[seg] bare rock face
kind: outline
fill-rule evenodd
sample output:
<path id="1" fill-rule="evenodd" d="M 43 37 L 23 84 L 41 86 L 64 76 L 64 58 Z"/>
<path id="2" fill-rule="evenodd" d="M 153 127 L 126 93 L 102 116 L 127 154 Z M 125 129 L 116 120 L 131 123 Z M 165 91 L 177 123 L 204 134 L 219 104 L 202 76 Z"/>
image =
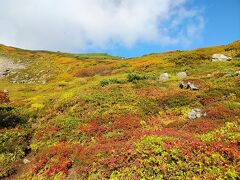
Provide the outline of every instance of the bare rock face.
<path id="1" fill-rule="evenodd" d="M 222 54 L 214 54 L 212 55 L 212 59 L 213 63 L 215 61 L 229 61 L 233 59 L 230 57 L 228 57 Z"/>
<path id="2" fill-rule="evenodd" d="M 12 60 L 0 57 L 0 78 L 3 77 L 4 77 L 11 73 L 12 71 L 20 69 L 24 69 L 25 67 L 25 65 L 18 63 L 14 63 Z"/>
<path id="3" fill-rule="evenodd" d="M 169 78 L 170 77 L 168 73 L 164 73 L 160 75 L 160 81 L 167 81 Z"/>

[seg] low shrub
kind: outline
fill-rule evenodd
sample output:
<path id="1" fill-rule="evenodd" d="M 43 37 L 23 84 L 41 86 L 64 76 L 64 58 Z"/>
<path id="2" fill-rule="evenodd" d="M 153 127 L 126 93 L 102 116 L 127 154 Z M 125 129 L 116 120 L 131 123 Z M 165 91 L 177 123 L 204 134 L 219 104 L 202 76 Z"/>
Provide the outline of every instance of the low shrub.
<path id="1" fill-rule="evenodd" d="M 8 95 L 8 94 L 0 91 L 0 103 L 6 103 L 10 102 Z"/>
<path id="2" fill-rule="evenodd" d="M 111 75 L 112 71 L 116 68 L 112 65 L 99 65 L 97 66 L 85 68 L 80 71 L 75 75 L 78 77 L 88 77 L 98 75 L 103 75 L 103 76 L 107 75 Z"/>
<path id="3" fill-rule="evenodd" d="M 160 105 L 159 101 L 149 98 L 143 98 L 139 101 L 139 105 L 142 111 L 140 111 L 144 113 L 144 115 L 154 115 L 158 114 L 161 109 L 161 105 Z"/>
<path id="4" fill-rule="evenodd" d="M 194 51 L 184 51 L 173 54 L 169 54 L 169 55 L 165 57 L 165 59 L 175 63 L 177 65 L 182 65 L 180 66 L 186 65 L 184 66 L 198 63 L 202 62 L 200 61 L 202 60 L 206 60 L 210 59 L 210 53 L 202 52 L 196 50 Z"/>
<path id="5" fill-rule="evenodd" d="M 110 79 L 104 79 L 100 81 L 100 85 L 103 87 L 108 85 L 111 84 L 122 84 L 126 82 L 126 80 L 117 78 L 112 78 Z"/>
<path id="6" fill-rule="evenodd" d="M 124 79 L 114 78 L 108 80 L 110 81 L 110 82 L 114 84 L 121 84 L 126 82 Z"/>
<path id="7" fill-rule="evenodd" d="M 229 96 L 231 94 L 236 94 L 238 98 L 240 95 L 239 96 L 240 92 L 239 88 L 230 89 L 229 87 L 229 89 L 223 88 L 210 88 L 210 89 L 204 92 L 205 96 L 211 97 L 214 98 L 220 98 Z"/>
<path id="8" fill-rule="evenodd" d="M 221 121 L 217 121 L 219 120 L 213 121 L 211 119 L 207 120 L 209 119 L 201 119 L 199 120 L 189 121 L 185 124 L 182 126 L 182 130 L 183 129 L 189 132 L 194 133 L 203 134 L 214 130 L 220 127 L 224 123 Z"/>
<path id="9" fill-rule="evenodd" d="M 34 163 L 34 173 L 36 174 L 40 172 L 44 167 L 47 167 L 47 171 L 45 172 L 45 176 L 48 177 L 53 177 L 57 174 L 61 172 L 65 175 L 69 174 L 68 173 L 69 168 L 72 166 L 72 161 L 70 158 L 71 155 L 74 149 L 74 145 L 70 145 L 70 144 L 64 142 L 60 142 L 53 146 L 45 149 L 43 154 L 42 155 L 37 157 L 35 162 Z"/>
<path id="10" fill-rule="evenodd" d="M 8 106 L 3 106 L 1 107 L 0 108 L 0 129 L 3 128 L 13 128 L 17 126 L 18 125 L 24 124 L 27 121 L 22 117 L 21 116 L 15 108 Z"/>
<path id="11" fill-rule="evenodd" d="M 103 87 L 110 84 L 109 80 L 108 79 L 104 79 L 100 81 L 100 85 Z"/>
<path id="12" fill-rule="evenodd" d="M 128 82 L 132 82 L 142 80 L 147 79 L 147 77 L 143 75 L 136 73 L 130 73 L 130 75 L 129 73 L 127 77 L 128 81 Z"/>
<path id="13" fill-rule="evenodd" d="M 0 179 L 7 177 L 14 173 L 16 169 L 15 170 L 14 162 L 25 156 L 30 152 L 29 145 L 31 137 L 31 130 L 28 128 L 17 128 L 15 129 L 4 129 L 0 130 Z"/>
<path id="14" fill-rule="evenodd" d="M 183 96 L 170 96 L 168 97 L 163 101 L 163 105 L 168 107 L 171 108 L 185 106 L 189 104 L 190 102 L 190 101 L 187 97 Z"/>
<path id="15" fill-rule="evenodd" d="M 71 130 L 71 129 L 75 129 L 77 125 L 80 121 L 78 118 L 68 117 L 64 117 L 66 118 L 58 118 L 55 120 L 55 124 L 62 128 L 67 128 Z"/>
<path id="16" fill-rule="evenodd" d="M 233 163 L 234 165 L 229 164 L 231 158 L 224 153 L 224 147 L 220 144 L 212 145 L 209 143 L 200 141 L 194 138 L 183 138 L 179 139 L 163 136 L 145 136 L 138 144 L 137 142 L 134 146 L 135 151 L 131 153 L 128 158 L 130 166 L 121 169 L 112 173 L 110 178 L 123 179 L 144 179 L 147 177 L 150 179 L 205 179 L 218 179 L 216 178 L 225 179 L 237 179 L 239 178 L 237 170 L 237 162 Z"/>
<path id="17" fill-rule="evenodd" d="M 214 105 L 209 107 L 205 110 L 207 114 L 207 116 L 208 118 L 213 119 L 224 119 L 232 117 L 236 116 L 235 115 L 234 111 L 233 111 L 226 107 L 222 105 Z"/>

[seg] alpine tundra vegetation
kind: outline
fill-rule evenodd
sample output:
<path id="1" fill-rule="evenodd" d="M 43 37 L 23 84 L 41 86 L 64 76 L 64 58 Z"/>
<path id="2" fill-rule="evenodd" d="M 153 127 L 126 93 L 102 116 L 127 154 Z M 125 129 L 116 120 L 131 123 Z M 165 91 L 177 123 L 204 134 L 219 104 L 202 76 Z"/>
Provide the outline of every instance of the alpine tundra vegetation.
<path id="1" fill-rule="evenodd" d="M 105 54 L 72 54 L 57 52 L 23 50 L 14 47 L 0 46 L 0 169 L 0 179 L 137 179 L 239 179 L 240 167 L 240 153 L 239 149 L 240 137 L 240 40 L 228 45 L 204 48 L 186 51 L 174 51 L 163 53 L 151 54 L 134 58 L 124 58 L 116 57 Z M 226 59 L 218 61 L 216 57 Z M 191 85 L 197 88 L 192 90 Z"/>

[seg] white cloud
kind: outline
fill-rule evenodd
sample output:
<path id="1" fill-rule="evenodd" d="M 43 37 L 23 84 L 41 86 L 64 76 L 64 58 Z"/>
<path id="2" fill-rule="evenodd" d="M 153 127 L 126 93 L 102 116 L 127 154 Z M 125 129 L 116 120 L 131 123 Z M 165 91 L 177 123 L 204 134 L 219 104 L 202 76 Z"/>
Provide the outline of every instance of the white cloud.
<path id="1" fill-rule="evenodd" d="M 204 27 L 204 20 L 200 12 L 193 9 L 187 9 L 186 4 L 189 0 L 20 0 L 1 0 L 0 9 L 0 43 L 31 49 L 45 49 L 67 51 L 73 51 L 78 49 L 99 48 L 107 48 L 117 46 L 131 47 L 138 43 L 153 43 L 161 45 L 182 44 L 187 44 L 192 42 L 201 32 Z"/>

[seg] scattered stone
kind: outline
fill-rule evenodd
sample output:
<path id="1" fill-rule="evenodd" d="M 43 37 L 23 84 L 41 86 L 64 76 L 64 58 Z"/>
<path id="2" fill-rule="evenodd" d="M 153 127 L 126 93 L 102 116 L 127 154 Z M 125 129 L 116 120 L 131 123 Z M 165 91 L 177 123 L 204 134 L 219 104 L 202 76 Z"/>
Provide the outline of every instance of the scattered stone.
<path id="1" fill-rule="evenodd" d="M 228 57 L 222 54 L 214 54 L 212 55 L 212 59 L 213 63 L 215 61 L 229 61 L 233 59 L 230 57 Z"/>
<path id="2" fill-rule="evenodd" d="M 25 84 L 27 83 L 27 80 L 21 80 L 20 83 Z"/>
<path id="3" fill-rule="evenodd" d="M 11 60 L 6 58 L 0 57 L 0 78 L 3 77 L 3 78 L 10 75 L 14 70 L 23 69 L 25 68 L 25 65 L 18 63 L 16 63 Z"/>
<path id="4" fill-rule="evenodd" d="M 8 73 L 4 72 L 0 72 L 0 77 L 6 76 Z"/>
<path id="5" fill-rule="evenodd" d="M 189 89 L 195 91 L 193 90 L 198 90 L 200 89 L 196 86 L 195 85 L 195 84 L 188 82 Z"/>
<path id="6" fill-rule="evenodd" d="M 160 75 L 160 80 L 163 81 L 167 81 L 169 78 L 170 77 L 168 73 L 164 73 Z"/>
<path id="7" fill-rule="evenodd" d="M 187 73 L 185 72 L 180 72 L 175 75 L 179 78 L 186 78 L 187 77 Z"/>
<path id="8" fill-rule="evenodd" d="M 188 118 L 191 120 L 199 118 L 203 116 L 201 109 L 195 108 L 191 110 L 188 114 Z"/>
<path id="9" fill-rule="evenodd" d="M 24 165 L 25 164 L 27 164 L 31 162 L 31 161 L 25 158 L 23 160 Z"/>
<path id="10" fill-rule="evenodd" d="M 3 92 L 4 93 L 8 94 L 10 92 L 6 89 L 4 89 Z"/>
<path id="11" fill-rule="evenodd" d="M 240 71 L 238 71 L 234 74 L 237 76 L 240 76 Z"/>
<path id="12" fill-rule="evenodd" d="M 195 90 L 199 90 L 199 89 L 194 83 L 188 82 L 186 83 L 182 81 L 182 83 L 181 81 L 179 87 L 182 89 L 186 89 Z"/>

